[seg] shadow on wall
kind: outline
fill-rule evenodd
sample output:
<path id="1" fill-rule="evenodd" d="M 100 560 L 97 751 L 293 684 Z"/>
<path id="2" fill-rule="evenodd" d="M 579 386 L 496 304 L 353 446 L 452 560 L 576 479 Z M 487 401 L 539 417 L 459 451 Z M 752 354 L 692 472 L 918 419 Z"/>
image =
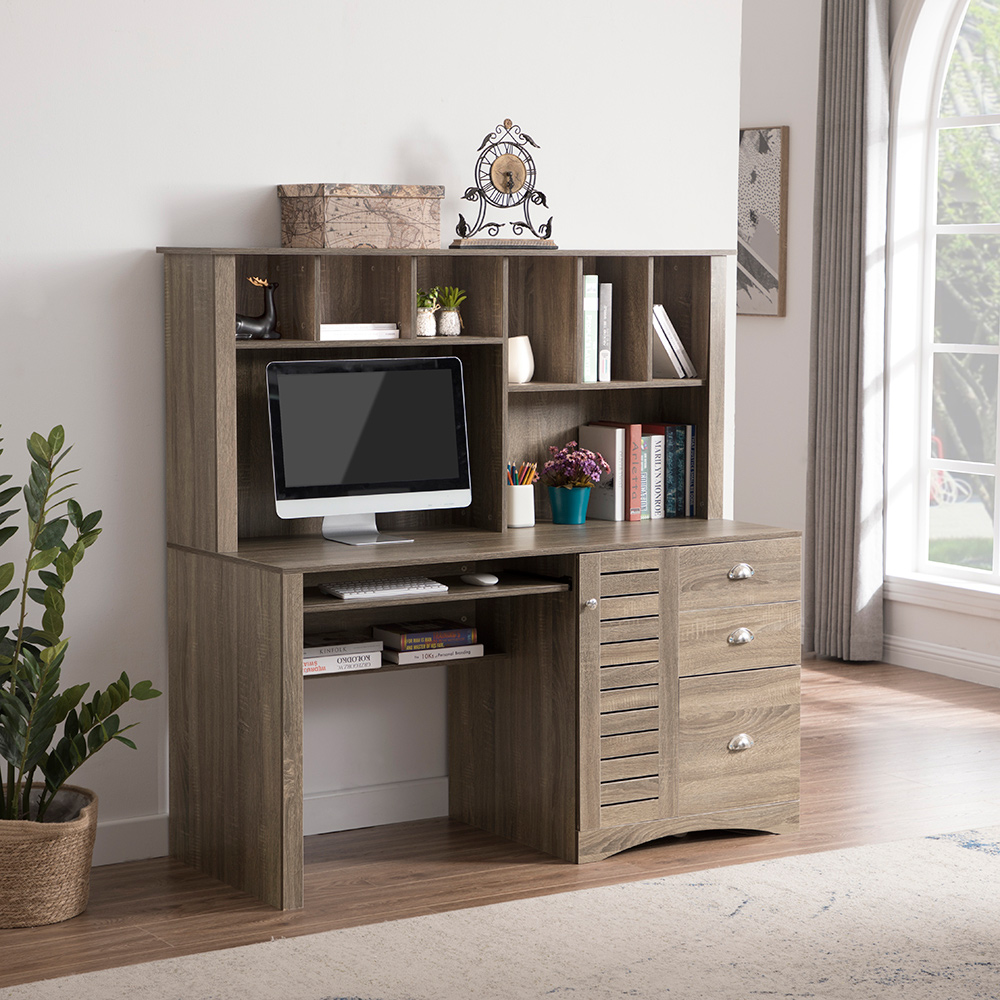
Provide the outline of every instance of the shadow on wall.
<path id="1" fill-rule="evenodd" d="M 228 188 L 207 189 L 203 186 L 166 189 L 156 201 L 160 207 L 161 232 L 156 245 L 196 247 L 274 247 L 280 246 L 280 205 L 276 190 L 279 183 L 317 183 L 316 178 L 287 177 L 278 179 L 272 185 L 238 191 Z M 318 182 L 327 182 L 329 178 L 319 178 Z"/>

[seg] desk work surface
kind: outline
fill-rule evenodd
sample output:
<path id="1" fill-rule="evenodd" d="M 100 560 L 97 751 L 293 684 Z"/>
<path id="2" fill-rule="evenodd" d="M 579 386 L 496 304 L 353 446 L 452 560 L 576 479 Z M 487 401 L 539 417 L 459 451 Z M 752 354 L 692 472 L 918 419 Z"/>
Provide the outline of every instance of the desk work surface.
<path id="1" fill-rule="evenodd" d="M 504 559 L 680 545 L 705 544 L 765 538 L 797 537 L 800 532 L 732 520 L 685 518 L 628 522 L 588 521 L 581 525 L 565 525 L 542 522 L 530 528 L 510 529 L 504 533 L 461 528 L 412 531 L 414 541 L 406 543 L 354 546 L 328 541 L 316 535 L 291 536 L 241 540 L 238 551 L 223 556 L 289 573 L 307 573 L 328 570 L 385 568 L 449 561 Z M 405 536 L 408 532 L 403 529 L 394 532 Z"/>

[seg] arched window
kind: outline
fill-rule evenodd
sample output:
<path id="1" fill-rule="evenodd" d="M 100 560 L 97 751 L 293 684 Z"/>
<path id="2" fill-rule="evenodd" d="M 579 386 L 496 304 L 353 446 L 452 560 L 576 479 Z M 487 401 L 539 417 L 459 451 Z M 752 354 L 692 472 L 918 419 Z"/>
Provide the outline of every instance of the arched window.
<path id="1" fill-rule="evenodd" d="M 1000 511 L 996 502 L 1000 455 L 997 448 L 1000 387 L 1000 0 L 964 0 L 960 3 L 927 1 L 921 15 L 927 23 L 912 38 L 899 84 L 894 152 L 887 440 L 887 575 L 910 574 L 962 580 L 987 587 L 1000 586 Z M 928 40 L 936 37 L 936 52 Z"/>

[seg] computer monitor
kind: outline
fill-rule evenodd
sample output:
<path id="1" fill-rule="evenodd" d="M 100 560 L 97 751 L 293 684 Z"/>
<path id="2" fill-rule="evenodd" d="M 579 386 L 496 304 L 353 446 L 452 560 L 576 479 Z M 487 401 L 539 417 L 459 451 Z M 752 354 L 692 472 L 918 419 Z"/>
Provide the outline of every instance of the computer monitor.
<path id="1" fill-rule="evenodd" d="M 331 540 L 352 544 L 413 540 L 379 533 L 375 521 L 376 513 L 465 507 L 472 504 L 462 366 L 455 357 L 423 357 L 271 362 L 266 368 L 276 512 L 280 518 L 323 517 L 323 536 Z"/>

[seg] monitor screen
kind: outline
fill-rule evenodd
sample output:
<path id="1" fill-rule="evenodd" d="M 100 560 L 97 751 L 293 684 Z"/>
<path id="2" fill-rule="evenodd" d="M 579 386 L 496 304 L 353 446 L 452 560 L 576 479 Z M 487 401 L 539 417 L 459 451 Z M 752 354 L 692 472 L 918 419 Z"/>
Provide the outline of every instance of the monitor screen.
<path id="1" fill-rule="evenodd" d="M 458 358 L 370 359 L 272 362 L 266 367 L 276 508 L 280 517 L 330 516 L 467 506 L 471 500 L 462 367 Z"/>

